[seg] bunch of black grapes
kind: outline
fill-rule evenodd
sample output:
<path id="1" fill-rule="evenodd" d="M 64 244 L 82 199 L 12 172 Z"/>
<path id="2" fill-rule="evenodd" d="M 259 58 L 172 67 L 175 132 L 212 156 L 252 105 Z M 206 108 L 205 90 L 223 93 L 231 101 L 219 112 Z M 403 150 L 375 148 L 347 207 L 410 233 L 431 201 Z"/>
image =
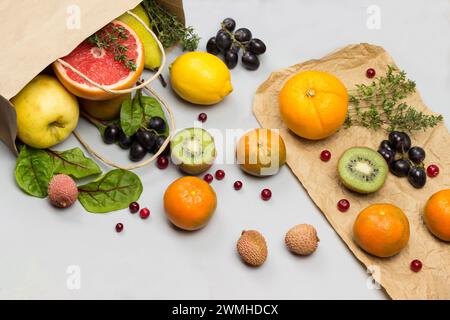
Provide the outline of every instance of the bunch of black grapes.
<path id="1" fill-rule="evenodd" d="M 426 183 L 426 174 L 423 161 L 425 160 L 426 153 L 423 148 L 417 146 L 411 147 L 411 139 L 407 134 L 403 132 L 394 131 L 389 134 L 388 140 L 383 140 L 380 145 L 378 152 L 385 158 L 389 166 L 391 173 L 399 177 L 407 177 L 410 184 L 416 188 L 422 188 Z"/>
<path id="2" fill-rule="evenodd" d="M 110 124 L 104 129 L 103 140 L 106 144 L 112 144 L 117 143 L 123 150 L 129 150 L 129 157 L 131 161 L 137 162 L 142 160 L 147 153 L 156 154 L 162 146 L 167 138 L 163 133 L 165 132 L 167 125 L 165 121 L 161 117 L 155 116 L 150 119 L 146 128 L 139 129 L 133 136 L 129 137 L 124 133 L 118 124 Z M 170 153 L 170 149 L 168 145 L 161 155 L 166 156 Z"/>
<path id="3" fill-rule="evenodd" d="M 208 52 L 215 55 L 223 54 L 225 63 L 229 69 L 233 69 L 238 64 L 238 54 L 242 49 L 242 54 L 241 61 L 244 67 L 249 70 L 254 70 L 259 69 L 260 63 L 258 56 L 266 52 L 266 46 L 262 40 L 256 38 L 252 38 L 252 32 L 246 28 L 240 28 L 235 31 L 236 23 L 232 18 L 227 18 L 222 21 L 220 29 L 215 36 L 209 39 L 206 47 Z"/>

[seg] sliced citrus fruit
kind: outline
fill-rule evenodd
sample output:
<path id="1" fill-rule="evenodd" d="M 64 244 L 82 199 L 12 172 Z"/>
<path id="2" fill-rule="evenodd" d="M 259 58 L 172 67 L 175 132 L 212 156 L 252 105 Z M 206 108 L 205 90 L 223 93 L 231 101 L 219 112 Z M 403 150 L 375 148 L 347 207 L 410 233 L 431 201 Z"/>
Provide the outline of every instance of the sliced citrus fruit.
<path id="1" fill-rule="evenodd" d="M 77 46 L 73 51 L 62 59 L 91 80 L 111 90 L 118 90 L 131 88 L 136 82 L 142 73 L 144 66 L 144 48 L 141 40 L 137 34 L 126 24 L 120 21 L 114 20 L 103 28 Z M 115 94 L 107 92 L 94 86 L 73 71 L 57 61 L 53 63 L 53 68 L 57 77 L 70 92 L 79 97 L 90 100 L 107 100 L 115 97 Z"/>

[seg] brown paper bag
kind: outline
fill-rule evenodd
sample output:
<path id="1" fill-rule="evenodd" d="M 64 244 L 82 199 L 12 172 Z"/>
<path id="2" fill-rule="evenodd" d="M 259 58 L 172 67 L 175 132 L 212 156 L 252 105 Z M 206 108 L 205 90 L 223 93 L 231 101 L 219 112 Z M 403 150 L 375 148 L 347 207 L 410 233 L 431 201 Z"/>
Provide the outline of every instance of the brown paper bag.
<path id="1" fill-rule="evenodd" d="M 60 0 L 26 1 L 2 0 L 0 4 L 0 26 L 3 30 L 7 30 L 2 37 L 3 46 L 0 54 L 0 138 L 13 152 L 17 153 L 14 143 L 17 129 L 15 112 L 8 100 L 18 93 L 26 84 L 55 60 L 70 53 L 79 43 L 117 17 L 139 4 L 142 0 L 123 0 L 119 1 L 97 0 L 80 0 L 76 1 Z M 184 23 L 184 14 L 182 0 L 159 0 L 159 3 L 173 13 Z M 73 22 L 77 14 L 79 14 L 79 29 Z"/>
<path id="2" fill-rule="evenodd" d="M 334 135 L 322 141 L 308 141 L 298 137 L 289 131 L 282 122 L 278 109 L 278 93 L 287 79 L 302 70 L 317 70 L 330 72 L 340 78 L 348 89 L 353 89 L 356 83 L 370 82 L 365 76 L 365 70 L 370 67 L 375 68 L 379 74 L 394 62 L 383 48 L 367 44 L 359 44 L 346 47 L 319 60 L 312 60 L 272 73 L 268 80 L 261 85 L 255 95 L 253 109 L 258 120 L 264 128 L 279 128 L 287 146 L 287 163 L 318 207 L 319 207 L 335 230 L 353 253 L 373 274 L 373 278 L 379 282 L 393 299 L 450 299 L 450 244 L 439 240 L 429 233 L 422 221 L 423 208 L 428 198 L 438 190 L 450 187 L 450 135 L 443 124 L 433 129 L 412 135 L 413 144 L 423 146 L 427 153 L 426 163 L 437 163 L 443 171 L 438 177 L 429 180 L 423 189 L 418 190 L 409 185 L 407 180 L 390 175 L 384 187 L 378 193 L 362 196 L 348 191 L 340 184 L 336 169 L 339 156 L 348 148 L 357 145 L 377 148 L 380 141 L 386 138 L 386 132 L 376 132 L 360 127 L 342 129 Z M 385 259 L 376 258 L 364 252 L 356 246 L 352 239 L 352 227 L 357 214 L 371 203 L 393 203 L 402 208 L 409 219 L 411 230 L 411 236 L 408 246 L 396 256 Z M 425 112 L 431 112 L 424 104 L 418 91 L 407 99 L 408 103 Z M 338 199 L 347 198 L 351 204 L 350 210 L 345 213 L 339 212 L 336 207 Z M 418 273 L 414 273 L 409 268 L 412 259 L 420 259 L 425 267 Z M 322 149 L 330 149 L 333 156 L 329 163 L 320 162 L 319 156 Z"/>

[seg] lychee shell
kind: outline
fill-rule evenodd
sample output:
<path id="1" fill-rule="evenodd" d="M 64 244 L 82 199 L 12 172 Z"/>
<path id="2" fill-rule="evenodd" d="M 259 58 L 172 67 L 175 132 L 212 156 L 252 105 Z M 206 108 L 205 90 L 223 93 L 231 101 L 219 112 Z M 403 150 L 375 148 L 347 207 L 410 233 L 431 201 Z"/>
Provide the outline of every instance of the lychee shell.
<path id="1" fill-rule="evenodd" d="M 77 200 L 78 192 L 77 186 L 74 180 L 70 176 L 62 174 L 58 174 L 53 177 L 50 182 L 48 188 L 48 196 L 51 203 L 53 205 L 60 208 L 66 208 L 71 206 Z"/>
<path id="2" fill-rule="evenodd" d="M 316 250 L 318 246 L 319 239 L 317 235 L 316 229 L 312 226 L 308 224 L 299 224 L 290 229 L 287 233 L 285 237 L 285 243 L 288 249 L 292 252 L 299 255 L 303 255 L 303 256 L 312 254 Z"/>
<path id="3" fill-rule="evenodd" d="M 262 234 L 257 231 L 253 230 L 243 231 L 242 234 L 237 243 L 237 250 L 239 254 L 243 261 L 252 266 L 256 267 L 262 265 L 265 261 L 267 259 L 268 251 L 266 242 Z"/>

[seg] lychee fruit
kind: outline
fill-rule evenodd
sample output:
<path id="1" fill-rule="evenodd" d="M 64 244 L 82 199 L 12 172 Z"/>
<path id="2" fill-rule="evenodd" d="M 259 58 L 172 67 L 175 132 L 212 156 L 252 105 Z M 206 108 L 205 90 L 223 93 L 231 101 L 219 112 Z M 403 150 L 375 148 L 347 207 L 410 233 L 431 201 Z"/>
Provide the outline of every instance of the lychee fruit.
<path id="1" fill-rule="evenodd" d="M 58 174 L 53 177 L 50 182 L 48 186 L 48 196 L 51 204 L 57 207 L 62 208 L 66 208 L 71 206 L 77 199 L 78 193 L 78 189 L 76 184 L 74 180 L 70 176 L 63 174 Z"/>
<path id="2" fill-rule="evenodd" d="M 295 254 L 304 256 L 312 254 L 317 249 L 319 240 L 316 230 L 312 225 L 306 224 L 299 224 L 290 229 L 287 233 L 285 237 L 285 243 L 287 247 L 291 252 Z"/>
<path id="3" fill-rule="evenodd" d="M 266 261 L 268 253 L 267 245 L 265 240 L 262 234 L 257 231 L 253 230 L 243 231 L 237 243 L 237 250 L 240 256 L 244 262 L 252 266 L 258 267 L 262 265 Z"/>

